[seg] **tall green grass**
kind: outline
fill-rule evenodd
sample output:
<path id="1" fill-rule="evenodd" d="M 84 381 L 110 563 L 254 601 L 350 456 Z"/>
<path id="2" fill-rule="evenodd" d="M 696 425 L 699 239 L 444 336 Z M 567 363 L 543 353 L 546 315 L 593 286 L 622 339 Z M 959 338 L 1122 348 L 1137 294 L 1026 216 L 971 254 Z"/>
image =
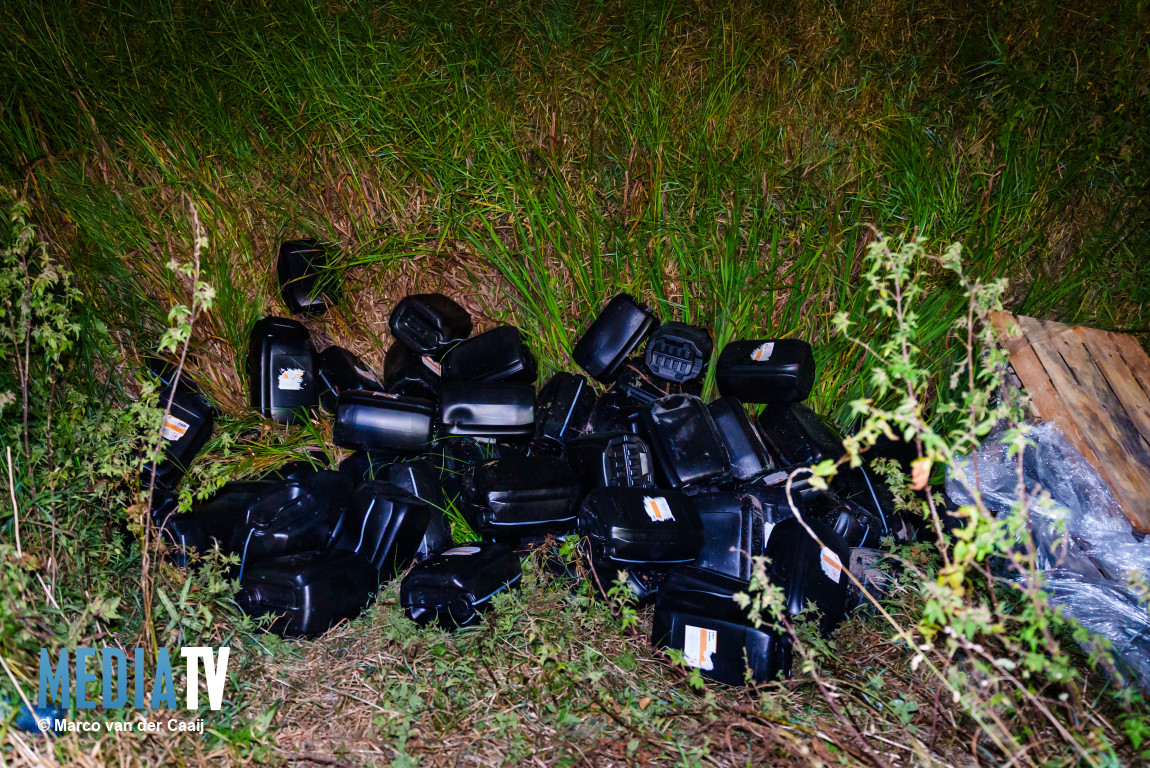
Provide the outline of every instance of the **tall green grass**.
<path id="1" fill-rule="evenodd" d="M 220 295 L 204 336 L 217 346 L 203 367 L 238 366 L 249 326 L 261 313 L 280 311 L 271 269 L 276 241 L 307 233 L 340 245 L 337 273 L 386 296 L 400 263 L 464 249 L 479 258 L 481 285 L 497 273 L 507 288 L 488 310 L 527 329 L 545 365 L 563 366 L 584 319 L 618 289 L 640 294 L 670 316 L 712 326 L 717 342 L 752 335 L 802 336 L 816 344 L 821 369 L 815 404 L 844 417 L 846 402 L 868 394 L 863 354 L 831 336 L 829 318 L 843 310 L 865 323 L 858 273 L 870 227 L 940 243 L 962 240 L 974 274 L 1010 276 L 1015 310 L 1115 328 L 1150 328 L 1150 240 L 1146 227 L 1147 87 L 1150 69 L 1144 5 L 1118 2 L 1111 10 L 1021 2 L 982 10 L 894 2 L 742 5 L 709 10 L 678 2 L 504 4 L 474 8 L 446 3 L 263 7 L 248 4 L 162 3 L 91 5 L 9 3 L 0 14 L 12 42 L 0 58 L 0 176 L 34 196 L 53 244 L 82 271 L 95 320 L 147 347 L 181 290 L 163 266 L 187 245 L 186 199 L 195 201 L 212 237 L 206 270 Z M 955 288 L 939 278 L 929 299 L 929 349 L 944 363 Z M 115 346 L 93 347 L 113 367 Z"/>

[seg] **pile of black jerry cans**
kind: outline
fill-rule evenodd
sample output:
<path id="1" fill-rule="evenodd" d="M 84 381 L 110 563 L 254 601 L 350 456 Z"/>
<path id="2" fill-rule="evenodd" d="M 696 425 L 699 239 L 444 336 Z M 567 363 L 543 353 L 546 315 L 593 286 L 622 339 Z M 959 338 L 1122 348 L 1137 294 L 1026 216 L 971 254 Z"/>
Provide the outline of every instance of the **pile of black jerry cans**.
<path id="1" fill-rule="evenodd" d="M 477 623 L 493 596 L 519 583 L 523 554 L 538 549 L 557 571 L 586 574 L 603 593 L 623 579 L 637 605 L 654 602 L 652 644 L 678 650 L 707 677 L 734 685 L 789 675 L 792 647 L 787 632 L 753 625 L 731 595 L 747 590 L 754 556 L 768 557 L 768 578 L 782 589 L 791 614 L 817 605 L 823 631 L 830 632 L 849 610 L 848 577 L 852 555 L 875 552 L 881 538 L 906 536 L 889 496 L 867 466 L 841 471 L 826 492 L 797 481 L 791 497 L 818 541 L 793 516 L 784 485 L 790 469 L 844 454 L 837 432 L 802 402 L 811 391 L 816 369 L 810 345 L 795 339 L 738 340 L 725 344 L 714 365 L 719 398 L 707 404 L 699 397 L 714 347 L 708 329 L 660 319 L 630 294 L 615 295 L 585 329 L 571 353 L 575 364 L 606 389 L 601 392 L 583 375 L 557 372 L 536 392 L 537 363 L 518 328 L 503 325 L 472 336 L 472 318 L 458 303 L 439 293 L 404 297 L 390 315 L 391 344 L 380 378 L 350 351 L 334 346 L 317 353 L 305 327 L 293 318 L 265 317 L 252 328 L 247 359 L 251 406 L 265 418 L 287 424 L 315 420 L 317 407 L 334 416 L 332 442 L 353 452 L 334 471 L 298 460 L 260 479 L 233 481 L 183 515 L 176 512 L 174 488 L 212 431 L 211 405 L 185 376 L 172 392 L 173 369 L 155 363 L 163 404 L 173 399 L 164 427 L 166 459 L 155 468 L 159 492 L 153 515 L 181 563 L 191 550 L 219 549 L 238 555 L 239 605 L 251 615 L 274 615 L 273 631 L 292 636 L 313 636 L 359 613 L 387 581 L 401 576 L 400 602 L 411 621 L 453 629 Z M 282 245 L 278 270 L 284 301 L 293 313 L 323 313 L 335 293 L 318 285 L 325 251 L 307 240 Z M 570 569 L 556 558 L 553 542 L 578 535 L 585 568 Z M 464 520 L 479 540 L 453 539 L 452 519 Z M 745 405 L 764 405 L 754 421 Z"/>

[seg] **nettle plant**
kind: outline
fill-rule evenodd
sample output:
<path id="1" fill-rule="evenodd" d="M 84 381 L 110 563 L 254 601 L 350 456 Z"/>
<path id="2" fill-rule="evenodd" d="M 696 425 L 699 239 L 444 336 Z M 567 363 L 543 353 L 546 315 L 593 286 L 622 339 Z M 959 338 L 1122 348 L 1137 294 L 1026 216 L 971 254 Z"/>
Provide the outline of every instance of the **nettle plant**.
<path id="1" fill-rule="evenodd" d="M 793 471 L 786 487 L 802 476 L 821 489 L 843 464 L 859 467 L 865 454 L 882 436 L 914 445 L 916 456 L 909 479 L 892 461 L 874 463 L 891 487 L 901 512 L 918 519 L 931 546 L 907 545 L 892 547 L 903 571 L 898 619 L 849 572 L 845 572 L 910 654 L 909 666 L 930 688 L 939 689 L 948 709 L 963 711 L 1002 758 L 1027 756 L 1022 763 L 1041 762 L 1028 733 L 1041 728 L 1088 765 L 1109 764 L 1116 759 L 1104 725 L 1080 698 L 1082 678 L 1062 640 L 1086 638 L 1083 629 L 1053 609 L 1042 589 L 1043 577 L 1028 528 L 1027 504 L 1050 504 L 1049 498 L 1027 499 L 1021 464 L 1029 433 L 1016 397 L 1004 396 L 1007 355 L 998 346 L 990 315 L 1002 309 L 1005 279 L 978 280 L 964 273 L 959 243 L 934 256 L 915 238 L 899 245 L 880 235 L 868 248 L 865 281 L 871 300 L 867 311 L 890 324 L 889 336 L 877 346 L 852 335 L 853 321 L 845 312 L 834 317 L 835 329 L 876 359 L 870 380 L 875 396 L 850 403 L 860 428 L 844 440 L 845 456 Z M 936 477 L 977 448 L 996 426 L 1018 468 L 1017 502 L 1009 514 L 997 516 L 985 506 L 977 487 L 967 487 L 975 503 L 948 512 Z M 963 352 L 944 381 L 918 342 L 921 319 L 916 309 L 928 274 L 936 280 L 949 274 L 961 284 L 968 309 L 952 329 Z M 834 683 L 820 676 L 821 639 L 788 620 L 780 591 L 769 583 L 763 558 L 757 558 L 749 592 L 737 597 L 758 624 L 770 624 L 792 634 L 797 659 L 835 711 Z M 1141 739 L 1135 716 L 1124 727 L 1136 749 Z M 1090 661 L 1113 669 L 1102 642 Z M 818 538 L 792 500 L 791 509 L 812 537 Z M 1127 689 L 1116 696 L 1137 699 L 1137 692 Z M 866 739 L 855 730 L 861 747 L 870 754 Z M 967 486 L 963 472 L 953 476 Z"/>

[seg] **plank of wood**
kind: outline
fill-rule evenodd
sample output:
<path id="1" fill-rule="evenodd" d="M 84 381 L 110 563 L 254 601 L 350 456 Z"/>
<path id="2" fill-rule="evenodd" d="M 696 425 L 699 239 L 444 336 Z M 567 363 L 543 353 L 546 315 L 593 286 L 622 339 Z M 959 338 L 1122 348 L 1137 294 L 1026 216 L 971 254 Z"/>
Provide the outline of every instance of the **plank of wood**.
<path id="1" fill-rule="evenodd" d="M 1150 398 L 1136 380 L 1130 368 L 1122 356 L 1114 339 L 1115 335 L 1096 329 L 1078 326 L 1074 330 L 1103 374 L 1120 403 L 1130 421 L 1150 448 Z"/>
<path id="2" fill-rule="evenodd" d="M 1019 321 L 1021 326 L 1053 384 L 1069 407 L 1064 418 L 1073 420 L 1097 457 L 1102 457 L 1102 461 L 1092 462 L 1106 480 L 1131 522 L 1141 531 L 1150 531 L 1150 477 L 1146 477 L 1145 466 L 1130 456 L 1129 449 L 1138 445 L 1132 440 L 1131 433 L 1140 442 L 1141 437 L 1129 422 L 1117 425 L 1106 411 L 1107 407 L 1122 407 L 1077 337 L 1069 326 L 1022 317 Z"/>
<path id="3" fill-rule="evenodd" d="M 1111 334 L 1114 342 L 1127 365 L 1143 390 L 1150 396 L 1150 357 L 1134 337 L 1126 334 Z"/>
<path id="4" fill-rule="evenodd" d="M 1010 356 L 1011 364 L 1029 395 L 1031 408 L 1038 419 L 1056 421 L 1069 442 L 1095 467 L 1099 463 L 1093 449 L 1081 432 L 1076 421 L 1065 418 L 1069 410 L 1032 347 L 1031 343 L 1013 315 L 1006 312 L 992 313 L 991 321 Z"/>

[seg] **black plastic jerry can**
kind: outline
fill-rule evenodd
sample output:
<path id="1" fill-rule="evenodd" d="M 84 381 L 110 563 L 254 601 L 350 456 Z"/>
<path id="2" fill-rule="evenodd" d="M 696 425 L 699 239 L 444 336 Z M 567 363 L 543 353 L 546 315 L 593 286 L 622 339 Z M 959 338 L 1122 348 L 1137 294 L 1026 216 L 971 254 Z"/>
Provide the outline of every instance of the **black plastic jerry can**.
<path id="1" fill-rule="evenodd" d="M 479 383 L 445 383 L 440 396 L 439 427 L 440 435 L 504 440 L 529 439 L 534 435 L 535 403 L 535 389 L 531 384 L 502 382 L 493 384 Z"/>
<path id="2" fill-rule="evenodd" d="M 642 410 L 658 400 L 671 395 L 683 394 L 700 395 L 702 390 L 701 380 L 675 382 L 657 377 L 646 367 L 641 358 L 636 358 L 626 364 L 609 389 L 598 400 L 592 412 L 589 425 L 593 431 L 638 431 L 639 415 Z"/>
<path id="3" fill-rule="evenodd" d="M 344 513 L 334 527 L 331 537 L 331 549 L 356 552 L 370 562 L 379 571 L 381 580 L 390 580 L 412 563 L 420 547 L 428 526 L 430 515 L 427 504 L 395 484 L 377 480 L 365 482 L 358 487 Z"/>
<path id="4" fill-rule="evenodd" d="M 623 569 L 611 562 L 598 563 L 591 561 L 589 576 L 596 590 L 606 598 L 609 594 L 611 589 L 621 585 L 628 593 L 626 603 L 639 607 L 647 605 L 654 601 L 660 589 L 667 579 L 669 571 L 663 570 L 644 570 L 633 567 Z"/>
<path id="5" fill-rule="evenodd" d="M 265 317 L 256 323 L 250 335 L 247 364 L 250 392 L 250 405 L 264 417 L 280 423 L 307 423 L 317 402 L 316 365 L 315 354 L 307 329 L 298 321 L 275 317 Z"/>
<path id="6" fill-rule="evenodd" d="M 537 366 L 535 358 L 524 341 L 520 330 L 512 325 L 500 326 L 460 342 L 451 348 L 442 358 L 442 377 L 445 382 L 521 382 L 534 384 L 537 377 Z"/>
<path id="7" fill-rule="evenodd" d="M 277 482 L 244 480 L 227 482 L 210 498 L 192 506 L 188 513 L 180 514 L 176 512 L 174 503 L 166 507 L 157 506 L 153 514 L 155 525 L 162 527 L 165 538 L 177 551 L 176 561 L 181 567 L 186 565 L 188 553 L 196 549 L 201 555 L 218 545 L 224 554 L 232 553 L 233 535 L 236 527 L 244 520 L 248 507 L 257 499 L 282 487 Z"/>
<path id="8" fill-rule="evenodd" d="M 641 437 L 632 433 L 616 431 L 584 435 L 570 440 L 567 445 L 566 456 L 570 465 L 587 486 L 594 487 L 620 486 L 627 487 L 654 487 L 654 466 L 650 448 Z"/>
<path id="9" fill-rule="evenodd" d="M 774 525 L 766 544 L 765 553 L 770 562 L 768 577 L 771 582 L 782 589 L 788 613 L 796 615 L 803 611 L 809 601 L 815 603 L 822 615 L 820 628 L 827 636 L 845 617 L 848 578 L 844 572 L 849 566 L 849 547 L 837 533 L 819 520 L 805 519 L 806 523 L 817 535 L 823 546 L 808 534 L 798 519 L 792 517 Z"/>
<path id="10" fill-rule="evenodd" d="M 438 398 L 441 385 L 441 364 L 428 355 L 414 352 L 401 342 L 394 342 L 388 350 L 385 357 L 383 373 L 383 387 L 389 393 L 434 400 Z"/>
<path id="11" fill-rule="evenodd" d="M 465 309 L 447 296 L 437 293 L 409 295 L 400 301 L 393 310 L 389 318 L 389 325 L 392 335 L 401 343 L 418 355 L 429 355 L 437 359 L 454 344 L 467 338 L 472 331 L 472 319 Z"/>
<path id="12" fill-rule="evenodd" d="M 355 483 L 375 480 L 394 484 L 426 504 L 429 512 L 428 524 L 415 558 L 421 560 L 451 547 L 453 542 L 450 526 L 443 513 L 446 503 L 443 486 L 437 461 L 429 458 L 407 459 L 397 454 L 386 454 L 357 451 L 340 463 L 339 471 L 349 475 Z"/>
<path id="13" fill-rule="evenodd" d="M 733 598 L 736 593 L 748 591 L 747 582 L 723 574 L 692 567 L 681 567 L 673 570 L 660 590 L 653 617 L 651 641 L 655 647 L 681 650 L 687 665 L 698 668 L 704 677 L 732 686 L 743 686 L 747 679 L 759 683 L 791 676 L 792 648 L 788 635 L 770 630 L 767 626 L 756 628 Z"/>
<path id="14" fill-rule="evenodd" d="M 210 404 L 185 372 L 175 382 L 175 368 L 164 362 L 154 359 L 149 362 L 149 367 L 158 380 L 158 408 L 165 409 L 170 408 L 161 426 L 164 459 L 155 466 L 156 484 L 161 487 L 174 489 L 211 436 L 213 425 L 213 414 Z M 144 465 L 142 472 L 142 481 L 145 488 L 150 481 L 153 464 L 149 462 Z"/>
<path id="15" fill-rule="evenodd" d="M 689 395 L 674 395 L 657 401 L 640 414 L 642 425 L 656 459 L 656 465 L 665 481 L 670 487 L 677 488 L 724 476 L 728 470 L 728 456 L 710 412 L 699 398 Z"/>
<path id="16" fill-rule="evenodd" d="M 430 442 L 435 405 L 432 401 L 372 391 L 346 391 L 339 396 L 333 433 L 333 442 L 342 447 L 365 451 L 418 452 L 424 450 Z"/>
<path id="17" fill-rule="evenodd" d="M 719 356 L 716 367 L 716 380 L 721 395 L 736 397 L 745 403 L 769 403 L 778 404 L 802 401 L 810 394 L 815 378 L 815 362 L 810 344 L 798 339 L 730 341 Z"/>
<path id="18" fill-rule="evenodd" d="M 780 467 L 812 465 L 824 459 L 838 459 L 845 453 L 841 440 L 835 430 L 810 408 L 800 403 L 770 405 L 763 409 L 758 419 L 758 428 L 765 444 L 778 461 Z"/>
<path id="19" fill-rule="evenodd" d="M 505 544 L 487 541 L 457 546 L 414 566 L 401 583 L 400 604 L 408 618 L 422 626 L 435 622 L 445 629 L 450 630 L 475 624 L 494 596 L 516 585 L 522 577 L 520 560 L 513 550 Z"/>
<path id="20" fill-rule="evenodd" d="M 327 547 L 331 531 L 352 495 L 353 485 L 347 475 L 332 471 L 321 471 L 302 483 L 284 483 L 277 489 L 256 498 L 248 507 L 233 532 L 231 549 L 241 555 L 241 573 L 254 563 L 273 557 Z"/>
<path id="21" fill-rule="evenodd" d="M 676 490 L 609 487 L 592 490 L 583 501 L 578 514 L 578 530 L 589 539 L 592 566 L 600 568 L 650 570 L 665 570 L 676 565 L 690 563 L 697 557 L 702 545 L 702 523 L 691 499 Z"/>
<path id="22" fill-rule="evenodd" d="M 595 379 L 605 384 L 614 380 L 631 354 L 659 324 L 659 320 L 650 309 L 628 294 L 620 293 L 608 302 L 578 340 L 572 352 L 573 361 Z"/>
<path id="23" fill-rule="evenodd" d="M 665 323 L 654 331 L 648 341 L 644 358 L 647 369 L 660 378 L 676 382 L 694 381 L 702 378 L 713 352 L 713 343 L 708 329 L 674 321 Z"/>
<path id="24" fill-rule="evenodd" d="M 277 272 L 282 298 L 291 314 L 324 314 L 336 301 L 334 286 L 325 282 L 324 270 L 330 265 L 327 252 L 315 239 L 287 241 L 278 248 Z"/>
<path id="25" fill-rule="evenodd" d="M 583 493 L 583 486 L 564 459 L 543 454 L 498 459 L 475 466 L 465 475 L 464 490 L 467 514 L 474 530 L 482 536 L 512 542 L 526 537 L 550 534 L 561 535 L 574 532 L 578 505 Z"/>
<path id="26" fill-rule="evenodd" d="M 540 390 L 536 402 L 534 444 L 548 450 L 561 451 L 568 441 L 586 430 L 596 399 L 594 391 L 583 376 L 558 371 Z"/>
<path id="27" fill-rule="evenodd" d="M 768 448 L 779 460 L 779 464 L 787 467 L 812 465 L 824 459 L 840 459 L 846 452 L 838 432 L 810 408 L 798 402 L 786 405 L 767 406 L 760 415 L 758 422 L 759 430 Z M 894 500 L 885 483 L 865 464 L 855 469 L 843 464 L 830 483 L 831 489 L 843 500 L 854 502 L 877 517 L 885 535 L 902 529 Z"/>
<path id="28" fill-rule="evenodd" d="M 366 559 L 352 552 L 317 550 L 274 558 L 250 566 L 243 575 L 236 602 L 244 612 L 255 617 L 271 615 L 276 617 L 269 630 L 277 634 L 294 637 L 319 635 L 339 622 L 355 618 L 370 601 L 379 584 L 379 573 Z"/>
<path id="29" fill-rule="evenodd" d="M 723 397 L 708 404 L 708 409 L 715 424 L 729 460 L 729 470 L 732 478 L 737 481 L 746 481 L 754 479 L 775 470 L 775 465 L 758 432 L 748 417 L 742 404 L 738 399 L 731 397 Z"/>
<path id="30" fill-rule="evenodd" d="M 882 516 L 852 501 L 841 498 L 832 492 L 819 492 L 806 495 L 802 509 L 804 516 L 820 520 L 834 530 L 850 548 L 871 546 L 876 547 L 884 536 L 890 532 Z"/>
<path id="31" fill-rule="evenodd" d="M 760 503 L 754 496 L 730 492 L 714 492 L 695 495 L 692 499 L 702 521 L 704 544 L 695 562 L 696 566 L 744 580 L 750 580 L 752 569 L 752 558 L 763 555 L 769 528 Z"/>
<path id="32" fill-rule="evenodd" d="M 319 401 L 324 411 L 331 414 L 336 413 L 336 403 L 341 392 L 362 390 L 373 391 L 383 391 L 383 386 L 372 370 L 355 354 L 341 347 L 331 346 L 319 354 L 317 360 L 317 371 L 319 382 Z"/>

